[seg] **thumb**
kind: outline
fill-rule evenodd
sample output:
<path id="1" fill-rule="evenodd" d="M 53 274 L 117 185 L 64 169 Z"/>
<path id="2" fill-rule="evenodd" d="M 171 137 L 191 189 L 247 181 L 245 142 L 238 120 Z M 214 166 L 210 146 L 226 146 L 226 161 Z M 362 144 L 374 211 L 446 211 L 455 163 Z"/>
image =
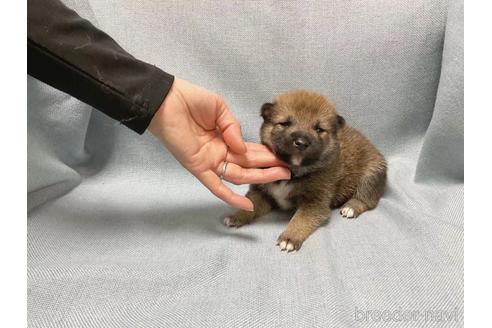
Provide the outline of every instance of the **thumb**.
<path id="1" fill-rule="evenodd" d="M 227 146 L 234 152 L 239 154 L 243 154 L 247 151 L 246 146 L 241 133 L 241 128 L 239 122 L 235 118 L 221 97 L 218 97 L 218 102 L 217 106 L 218 110 L 218 116 L 217 114 L 216 124 L 221 132 L 224 140 Z"/>

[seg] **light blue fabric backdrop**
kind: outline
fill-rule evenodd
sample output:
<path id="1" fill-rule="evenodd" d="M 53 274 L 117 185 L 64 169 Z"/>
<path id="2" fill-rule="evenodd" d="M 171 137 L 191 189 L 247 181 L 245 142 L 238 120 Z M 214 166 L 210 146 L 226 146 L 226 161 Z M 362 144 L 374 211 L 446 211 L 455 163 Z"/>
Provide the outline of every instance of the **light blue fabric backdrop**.
<path id="1" fill-rule="evenodd" d="M 332 98 L 347 122 L 364 132 L 386 154 L 389 164 L 388 188 L 378 208 L 350 221 L 334 212 L 331 221 L 311 236 L 298 253 L 284 254 L 274 244 L 287 223 L 288 215 L 276 211 L 254 224 L 234 231 L 221 226 L 221 218 L 232 210 L 215 198 L 175 161 L 165 149 L 148 134 L 140 136 L 80 102 L 28 77 L 28 321 L 30 327 L 381 327 L 462 327 L 463 302 L 463 5 L 461 1 L 412 0 L 402 1 L 249 1 L 67 0 L 67 4 L 111 35 L 133 55 L 223 95 L 242 125 L 246 139 L 258 141 L 259 107 L 279 93 L 294 88 L 314 89 Z M 376 317 L 381 311 L 418 311 L 414 318 Z"/>

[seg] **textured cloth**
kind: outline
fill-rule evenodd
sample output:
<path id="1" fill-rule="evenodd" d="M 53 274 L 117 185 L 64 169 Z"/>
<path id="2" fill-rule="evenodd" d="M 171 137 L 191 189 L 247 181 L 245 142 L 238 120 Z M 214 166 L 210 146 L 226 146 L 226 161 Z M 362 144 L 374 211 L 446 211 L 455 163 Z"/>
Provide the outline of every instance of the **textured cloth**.
<path id="1" fill-rule="evenodd" d="M 251 225 L 231 230 L 222 225 L 221 218 L 232 211 L 189 175 L 160 144 L 146 133 L 142 137 L 77 100 L 28 77 L 28 321 L 30 327 L 382 327 L 461 327 L 463 306 L 463 5 L 461 1 L 332 1 L 320 2 L 268 1 L 226 1 L 74 0 L 65 3 L 103 29 L 135 57 L 222 94 L 242 125 L 245 139 L 259 141 L 260 105 L 281 92 L 296 88 L 312 89 L 330 97 L 349 124 L 364 132 L 389 160 L 388 187 L 378 207 L 354 220 L 345 220 L 335 210 L 330 221 L 311 236 L 298 253 L 282 253 L 274 243 L 287 224 L 289 213 L 273 212 Z M 245 193 L 246 185 L 235 189 Z"/>

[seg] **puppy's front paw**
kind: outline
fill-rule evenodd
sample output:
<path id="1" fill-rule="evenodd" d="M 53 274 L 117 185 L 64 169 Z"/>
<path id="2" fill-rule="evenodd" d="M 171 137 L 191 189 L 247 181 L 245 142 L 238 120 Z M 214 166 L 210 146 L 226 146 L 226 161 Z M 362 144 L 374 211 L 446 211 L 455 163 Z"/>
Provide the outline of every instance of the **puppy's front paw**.
<path id="1" fill-rule="evenodd" d="M 354 209 L 350 207 L 346 206 L 341 208 L 340 213 L 343 217 L 350 219 L 358 217 Z"/>
<path id="2" fill-rule="evenodd" d="M 277 242 L 277 244 L 280 248 L 281 251 L 285 251 L 290 252 L 299 250 L 302 245 L 304 241 L 304 239 L 300 238 L 294 233 L 286 231 L 285 231 L 278 237 Z"/>
<path id="3" fill-rule="evenodd" d="M 239 217 L 231 216 L 229 217 L 225 217 L 223 221 L 224 225 L 225 225 L 228 227 L 239 227 L 247 223 L 247 221 Z"/>

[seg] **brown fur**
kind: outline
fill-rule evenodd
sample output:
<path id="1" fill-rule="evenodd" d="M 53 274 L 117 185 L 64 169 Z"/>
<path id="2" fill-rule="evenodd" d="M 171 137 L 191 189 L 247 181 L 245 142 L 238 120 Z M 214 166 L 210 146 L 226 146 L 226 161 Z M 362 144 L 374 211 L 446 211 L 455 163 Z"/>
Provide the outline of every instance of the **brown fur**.
<path id="1" fill-rule="evenodd" d="M 251 222 L 258 217 L 266 214 L 281 204 L 296 210 L 286 229 L 278 238 L 278 244 L 289 250 L 298 250 L 306 239 L 324 222 L 328 220 L 332 208 L 342 207 L 353 210 L 348 216 L 356 217 L 365 211 L 375 208 L 384 190 L 386 179 L 386 162 L 383 156 L 371 143 L 368 139 L 355 129 L 345 124 L 345 120 L 335 112 L 335 105 L 319 94 L 302 90 L 289 92 L 277 97 L 274 103 L 267 103 L 262 106 L 262 114 L 264 122 L 261 128 L 261 141 L 267 146 L 280 158 L 288 163 L 293 175 L 292 179 L 285 184 L 290 190 L 285 198 L 285 202 L 277 202 L 271 187 L 280 186 L 281 182 L 252 186 L 246 196 L 251 199 L 255 206 L 254 212 L 240 211 L 228 218 L 226 224 L 237 227 Z M 304 144 L 309 145 L 304 150 Z"/>

